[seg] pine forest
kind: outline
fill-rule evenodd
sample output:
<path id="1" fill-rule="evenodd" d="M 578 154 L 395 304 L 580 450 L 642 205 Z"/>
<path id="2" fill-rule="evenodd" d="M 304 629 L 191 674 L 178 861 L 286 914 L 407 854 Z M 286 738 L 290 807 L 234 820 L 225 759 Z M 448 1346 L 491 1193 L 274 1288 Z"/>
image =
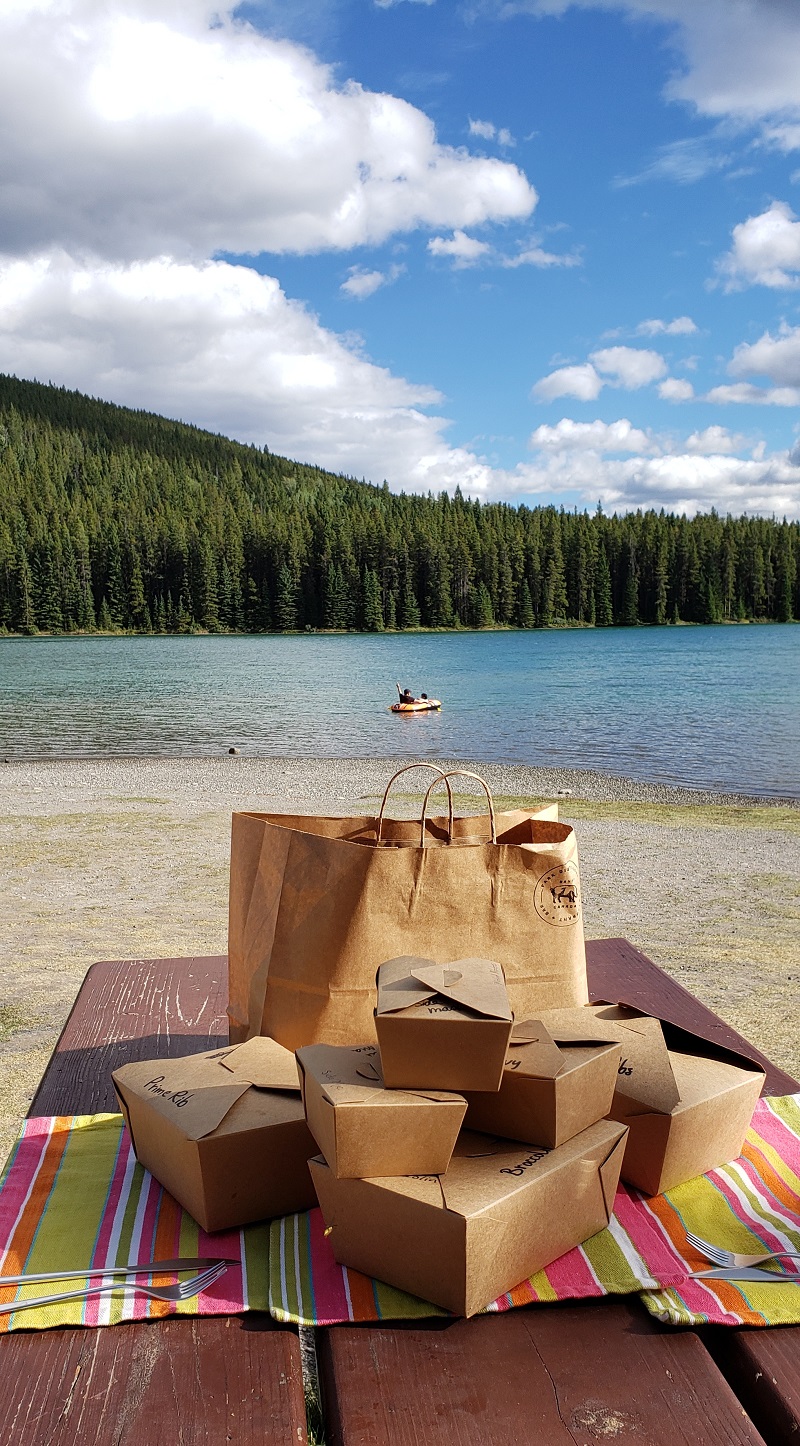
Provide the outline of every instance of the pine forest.
<path id="1" fill-rule="evenodd" d="M 789 622 L 800 617 L 800 523 L 759 517 L 679 516 L 651 511 L 622 515 L 471 501 L 460 495 L 405 495 L 299 463 L 161 417 L 90 399 L 77 392 L 0 376 L 0 634 L 241 632 L 583 626 L 764 621 Z"/>

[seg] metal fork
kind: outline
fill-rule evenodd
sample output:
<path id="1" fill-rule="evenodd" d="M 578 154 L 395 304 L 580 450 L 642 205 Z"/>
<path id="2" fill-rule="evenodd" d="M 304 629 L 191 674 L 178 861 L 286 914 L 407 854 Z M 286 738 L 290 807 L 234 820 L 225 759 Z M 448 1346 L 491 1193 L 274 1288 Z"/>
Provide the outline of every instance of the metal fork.
<path id="1" fill-rule="evenodd" d="M 166 1287 L 147 1286 L 137 1281 L 119 1281 L 109 1282 L 61 1293 L 20 1300 L 0 1305 L 0 1314 L 10 1314 L 20 1310 L 52 1304 L 74 1299 L 84 1299 L 92 1296 L 106 1294 L 121 1290 L 133 1290 L 155 1300 L 171 1302 L 180 1302 L 194 1297 L 214 1283 L 227 1269 L 227 1263 L 221 1262 L 188 1280 Z"/>
<path id="2" fill-rule="evenodd" d="M 754 1254 L 748 1254 L 733 1252 L 712 1244 L 687 1231 L 687 1242 L 703 1254 L 711 1261 L 721 1267 L 746 1267 L 757 1266 L 765 1262 L 787 1258 L 800 1260 L 800 1251 L 784 1250 Z"/>

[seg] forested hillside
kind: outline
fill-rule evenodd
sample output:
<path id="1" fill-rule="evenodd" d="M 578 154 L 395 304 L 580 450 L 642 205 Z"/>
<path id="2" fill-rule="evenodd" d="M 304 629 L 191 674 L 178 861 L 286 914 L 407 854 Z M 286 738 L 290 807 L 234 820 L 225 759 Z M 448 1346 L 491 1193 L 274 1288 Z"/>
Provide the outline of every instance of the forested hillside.
<path id="1" fill-rule="evenodd" d="M 281 458 L 160 417 L 103 403 L 66 390 L 0 376 L 0 632 L 149 631 L 434 628 L 704 622 L 743 619 L 789 621 L 800 616 L 800 524 L 756 518 L 680 517 L 650 512 L 621 517 L 465 501 L 462 497 L 402 495 Z"/>

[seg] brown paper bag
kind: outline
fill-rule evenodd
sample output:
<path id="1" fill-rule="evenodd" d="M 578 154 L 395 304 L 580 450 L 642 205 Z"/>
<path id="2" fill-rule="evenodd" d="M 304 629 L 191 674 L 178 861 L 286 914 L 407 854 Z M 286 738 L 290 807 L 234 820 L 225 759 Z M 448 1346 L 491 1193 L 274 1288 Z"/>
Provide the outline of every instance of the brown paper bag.
<path id="1" fill-rule="evenodd" d="M 437 776 L 427 793 L 419 820 L 390 820 L 384 816 L 391 780 L 377 817 L 334 818 L 248 813 L 233 814 L 229 926 L 230 986 L 228 1009 L 232 1042 L 265 1033 L 292 1049 L 318 1042 L 349 1045 L 374 1041 L 375 974 L 381 961 L 402 954 L 416 954 L 442 962 L 465 956 L 494 958 L 504 967 L 512 1009 L 519 1018 L 534 1017 L 543 1009 L 581 1005 L 588 1001 L 576 839 L 572 828 L 555 820 L 556 808 L 495 814 L 490 792 L 481 778 L 469 773 L 487 793 L 490 817 L 453 817 L 449 776 L 436 769 Z M 430 791 L 443 781 L 449 792 L 448 818 L 427 818 Z"/>

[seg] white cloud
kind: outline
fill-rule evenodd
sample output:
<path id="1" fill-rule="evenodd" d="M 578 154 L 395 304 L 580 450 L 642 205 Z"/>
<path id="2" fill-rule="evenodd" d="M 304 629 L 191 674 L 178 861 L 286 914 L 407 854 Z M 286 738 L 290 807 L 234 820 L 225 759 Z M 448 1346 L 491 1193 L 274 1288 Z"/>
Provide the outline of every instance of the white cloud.
<path id="1" fill-rule="evenodd" d="M 431 238 L 427 245 L 428 252 L 437 257 L 446 257 L 452 259 L 456 267 L 462 268 L 474 265 L 491 251 L 490 245 L 466 234 L 458 228 L 449 239 L 439 236 Z"/>
<path id="2" fill-rule="evenodd" d="M 53 0 L 6 0 L 0 8 L 0 183 L 0 249 L 18 255 L 59 245 L 122 260 L 163 254 L 198 260 L 219 251 L 304 253 L 374 243 L 417 227 L 460 227 L 530 215 L 536 194 L 517 166 L 438 144 L 431 119 L 404 100 L 338 81 L 310 52 L 288 41 L 274 40 L 235 20 L 232 0 L 216 7 L 204 0 Z"/>
<path id="3" fill-rule="evenodd" d="M 499 128 L 489 121 L 469 119 L 469 134 L 488 140 L 496 140 L 499 145 L 503 147 L 515 146 L 516 142 L 510 130 L 504 127 Z"/>
<path id="4" fill-rule="evenodd" d="M 607 510 L 627 511 L 639 508 L 661 508 L 691 514 L 714 507 L 723 514 L 748 512 L 800 518 L 800 455 L 794 463 L 787 452 L 744 458 L 729 454 L 738 440 L 721 428 L 708 428 L 705 433 L 694 433 L 684 444 L 675 444 L 670 437 L 652 437 L 637 431 L 628 422 L 579 424 L 565 418 L 554 427 L 537 428 L 530 439 L 535 458 L 508 476 L 508 487 L 518 493 L 556 493 L 572 490 L 587 506 L 600 499 Z M 613 456 L 615 429 L 621 429 L 617 435 L 637 445 L 635 456 Z"/>
<path id="5" fill-rule="evenodd" d="M 800 515 L 800 472 L 783 453 L 750 460 L 724 455 L 732 443 L 720 428 L 713 456 L 697 455 L 713 446 L 714 433 L 695 434 L 680 452 L 667 439 L 649 436 L 626 421 L 580 423 L 567 419 L 533 433 L 534 457 L 511 470 L 496 469 L 470 449 L 448 446 L 445 419 L 427 412 L 443 400 L 435 390 L 392 375 L 327 331 L 304 306 L 287 298 L 274 278 L 217 260 L 198 264 L 159 260 L 130 264 L 85 264 L 60 253 L 0 263 L 0 370 L 57 382 L 125 404 L 156 410 L 339 471 L 419 492 L 460 487 L 471 496 L 500 497 L 567 493 L 592 506 L 599 496 L 607 507 L 662 506 Z"/>
<path id="6" fill-rule="evenodd" d="M 491 468 L 472 452 L 448 446 L 442 437 L 448 422 L 423 410 L 442 402 L 434 388 L 409 382 L 364 358 L 323 327 L 304 306 L 287 298 L 274 278 L 219 261 L 194 264 L 166 260 L 87 266 L 63 253 L 0 263 L 0 371 L 55 381 L 123 404 L 157 411 L 345 473 L 419 491 L 460 485 L 482 495 L 496 484 Z"/>
<path id="7" fill-rule="evenodd" d="M 725 289 L 731 291 L 747 285 L 758 284 L 773 288 L 793 288 L 800 285 L 800 223 L 786 202 L 774 201 L 768 210 L 735 226 L 732 234 L 733 244 L 731 251 L 717 263 L 717 268 L 725 283 Z"/>
<path id="8" fill-rule="evenodd" d="M 644 453 L 650 450 L 650 444 L 647 434 L 641 430 L 633 427 L 626 418 L 608 424 L 600 420 L 583 423 L 564 417 L 554 426 L 541 425 L 532 433 L 530 445 L 545 452 L 578 451 L 589 451 L 601 454 L 624 452 Z"/>
<path id="9" fill-rule="evenodd" d="M 594 367 L 589 363 L 560 368 L 536 382 L 532 389 L 532 394 L 536 399 L 547 402 L 563 396 L 571 396 L 583 401 L 595 400 L 604 384 Z"/>
<path id="10" fill-rule="evenodd" d="M 340 290 L 351 299 L 364 300 L 373 294 L 382 287 L 393 282 L 405 269 L 402 265 L 393 265 L 387 273 L 379 270 L 370 270 L 357 266 L 349 267 L 349 274 L 345 281 L 341 283 Z"/>
<path id="11" fill-rule="evenodd" d="M 590 359 L 597 371 L 612 378 L 611 385 L 631 389 L 638 389 L 664 376 L 667 370 L 666 362 L 657 352 L 646 349 L 617 346 L 599 350 L 591 354 Z"/>
<path id="12" fill-rule="evenodd" d="M 792 328 L 783 323 L 776 337 L 766 331 L 755 343 L 738 345 L 728 369 L 732 376 L 763 375 L 776 384 L 800 388 L 800 327 Z"/>
<path id="13" fill-rule="evenodd" d="M 537 245 L 532 245 L 522 250 L 517 256 L 504 258 L 501 264 L 505 267 L 513 269 L 523 265 L 532 265 L 536 267 L 546 269 L 552 267 L 574 267 L 582 264 L 582 259 L 580 255 L 574 252 L 570 253 L 555 253 L 549 252 Z"/>
<path id="14" fill-rule="evenodd" d="M 662 400 L 678 403 L 692 400 L 694 396 L 694 388 L 689 380 L 668 377 L 658 386 L 658 394 Z"/>
<path id="15" fill-rule="evenodd" d="M 696 334 L 698 330 L 696 323 L 688 316 L 680 316 L 669 322 L 656 318 L 644 320 L 637 327 L 635 332 L 639 335 L 653 336 L 662 334 L 676 336 Z"/>
<path id="16" fill-rule="evenodd" d="M 724 384 L 713 388 L 706 394 L 705 401 L 717 404 L 749 404 L 794 407 L 800 406 L 800 387 L 762 388 L 750 383 L 743 382 L 732 384 Z"/>
<path id="17" fill-rule="evenodd" d="M 741 449 L 747 440 L 742 434 L 732 434 L 725 428 L 717 424 L 713 424 L 700 431 L 695 432 L 688 437 L 684 445 L 687 452 L 696 455 L 732 455 Z"/>

